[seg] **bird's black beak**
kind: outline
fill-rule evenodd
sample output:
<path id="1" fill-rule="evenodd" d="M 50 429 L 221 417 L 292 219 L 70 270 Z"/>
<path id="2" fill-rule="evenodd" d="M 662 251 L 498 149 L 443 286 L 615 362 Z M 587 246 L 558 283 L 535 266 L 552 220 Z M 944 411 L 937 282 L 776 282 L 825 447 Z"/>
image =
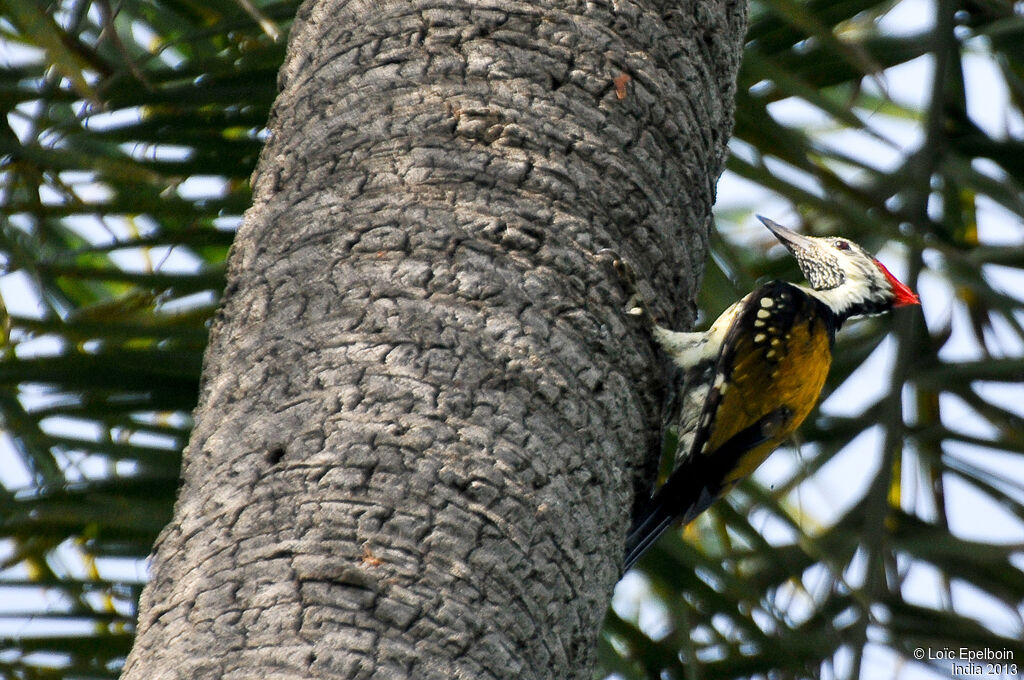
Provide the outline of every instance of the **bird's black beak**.
<path id="1" fill-rule="evenodd" d="M 815 246 L 814 241 L 807 237 L 790 230 L 763 216 L 757 215 L 757 217 L 776 237 L 788 250 L 795 255 L 800 251 L 807 251 L 812 250 Z"/>

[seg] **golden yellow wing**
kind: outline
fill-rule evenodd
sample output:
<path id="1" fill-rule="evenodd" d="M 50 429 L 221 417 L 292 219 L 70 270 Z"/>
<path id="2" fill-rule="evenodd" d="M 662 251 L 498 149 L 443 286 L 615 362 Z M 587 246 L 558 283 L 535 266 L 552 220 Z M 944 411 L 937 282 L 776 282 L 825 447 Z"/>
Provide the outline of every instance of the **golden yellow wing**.
<path id="1" fill-rule="evenodd" d="M 819 397 L 831 364 L 831 347 L 835 333 L 834 317 L 829 309 L 795 285 L 777 281 L 765 285 L 746 298 L 725 337 L 715 367 L 714 378 L 702 410 L 692 448 L 655 495 L 649 507 L 627 536 L 626 569 L 677 519 L 689 522 L 755 468 L 805 420 Z"/>
<path id="2" fill-rule="evenodd" d="M 835 332 L 830 310 L 798 287 L 784 282 L 772 282 L 764 286 L 748 298 L 744 309 L 737 316 L 724 341 L 717 365 L 715 380 L 704 408 L 691 455 L 721 460 L 710 466 L 722 472 L 721 485 L 723 491 L 752 471 L 803 422 L 815 405 L 827 376 L 831 361 L 831 347 Z"/>

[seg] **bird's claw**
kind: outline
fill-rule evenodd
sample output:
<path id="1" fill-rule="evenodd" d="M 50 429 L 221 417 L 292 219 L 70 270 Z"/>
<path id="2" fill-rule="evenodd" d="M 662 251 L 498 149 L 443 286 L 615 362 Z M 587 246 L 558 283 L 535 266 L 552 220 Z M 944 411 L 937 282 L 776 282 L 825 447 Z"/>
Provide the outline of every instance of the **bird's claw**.
<path id="1" fill-rule="evenodd" d="M 650 320 L 645 299 L 639 289 L 636 273 L 632 265 L 611 248 L 604 248 L 597 252 L 598 259 L 611 264 L 628 296 L 626 307 L 626 314 L 633 316 L 640 317 L 646 321 Z"/>

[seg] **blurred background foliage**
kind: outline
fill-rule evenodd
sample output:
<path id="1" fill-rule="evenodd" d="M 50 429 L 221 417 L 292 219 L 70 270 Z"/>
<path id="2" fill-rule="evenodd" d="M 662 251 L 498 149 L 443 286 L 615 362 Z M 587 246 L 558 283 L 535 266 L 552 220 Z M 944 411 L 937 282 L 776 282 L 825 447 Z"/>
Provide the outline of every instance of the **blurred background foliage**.
<path id="1" fill-rule="evenodd" d="M 1024 322 L 1024 19 L 1020 2 L 774 0 L 753 3 L 729 171 L 719 187 L 718 226 L 700 305 L 710 319 L 762 277 L 800 278 L 793 260 L 769 249 L 768 235 L 746 229 L 755 210 L 810 233 L 841 233 L 876 251 L 924 299 L 924 308 L 852 324 L 841 335 L 823 409 L 802 428 L 802 443 L 776 453 L 756 476 L 686 530 L 668 535 L 620 585 L 600 642 L 601 678 L 949 677 L 948 661 L 914 661 L 914 649 L 1011 649 L 1024 673 L 1024 427 L 1022 401 Z M 151 543 L 171 515 L 180 454 L 190 429 L 208 323 L 223 283 L 224 257 L 250 198 L 248 180 L 259 152 L 289 23 L 299 3 L 237 0 L 0 0 L 0 294 L 6 304 L 0 354 L 0 678 L 115 678 L 131 642 L 135 608 Z"/>

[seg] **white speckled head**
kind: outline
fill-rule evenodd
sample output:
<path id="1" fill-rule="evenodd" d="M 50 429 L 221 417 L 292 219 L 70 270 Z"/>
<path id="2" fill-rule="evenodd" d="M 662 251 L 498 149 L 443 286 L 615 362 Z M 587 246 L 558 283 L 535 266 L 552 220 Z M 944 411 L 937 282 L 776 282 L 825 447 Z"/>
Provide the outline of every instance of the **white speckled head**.
<path id="1" fill-rule="evenodd" d="M 897 279 L 879 262 L 856 243 L 839 237 L 809 237 L 789 230 L 766 218 L 757 216 L 765 225 L 794 256 L 810 287 L 810 292 L 825 304 L 841 319 L 861 315 L 882 313 L 893 307 L 920 303 L 917 295 Z"/>

